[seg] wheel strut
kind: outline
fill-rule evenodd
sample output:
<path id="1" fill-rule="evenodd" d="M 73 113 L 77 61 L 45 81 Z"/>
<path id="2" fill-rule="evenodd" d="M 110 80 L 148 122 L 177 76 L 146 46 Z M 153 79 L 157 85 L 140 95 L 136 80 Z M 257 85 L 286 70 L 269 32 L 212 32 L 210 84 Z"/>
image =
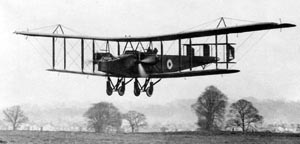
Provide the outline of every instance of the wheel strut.
<path id="1" fill-rule="evenodd" d="M 114 91 L 117 91 L 120 96 L 123 96 L 125 92 L 125 85 L 128 83 L 125 83 L 125 78 L 121 77 L 123 78 L 118 78 L 116 85 L 114 85 L 110 77 L 108 77 L 107 83 L 106 88 L 107 86 L 106 91 L 108 96 L 111 96 Z"/>

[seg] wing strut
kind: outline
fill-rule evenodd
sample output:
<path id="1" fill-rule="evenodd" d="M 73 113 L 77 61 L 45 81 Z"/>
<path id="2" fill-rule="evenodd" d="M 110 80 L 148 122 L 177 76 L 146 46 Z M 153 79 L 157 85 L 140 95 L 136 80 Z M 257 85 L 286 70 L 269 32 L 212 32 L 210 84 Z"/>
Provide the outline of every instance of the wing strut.
<path id="1" fill-rule="evenodd" d="M 54 70 L 55 68 L 55 37 L 52 37 L 52 66 Z"/>
<path id="2" fill-rule="evenodd" d="M 117 44 L 118 52 L 118 57 L 120 54 L 120 42 L 118 40 Z"/>
<path id="3" fill-rule="evenodd" d="M 215 35 L 215 50 L 216 60 L 215 64 L 216 62 L 216 69 L 218 69 L 218 35 Z"/>
<path id="4" fill-rule="evenodd" d="M 226 41 L 226 67 L 228 70 L 229 66 L 229 48 L 228 39 L 228 35 L 227 33 L 225 37 Z"/>
<path id="5" fill-rule="evenodd" d="M 95 41 L 93 38 L 92 43 L 92 55 L 93 53 L 92 57 L 93 63 L 92 64 L 93 72 L 95 72 L 95 63 L 94 65 L 95 57 Z"/>
<path id="6" fill-rule="evenodd" d="M 84 70 L 84 39 L 81 39 L 81 69 L 83 73 Z"/>
<path id="7" fill-rule="evenodd" d="M 178 39 L 179 44 L 178 48 L 179 46 L 179 71 L 181 71 L 181 66 L 182 62 L 181 57 L 182 53 L 181 55 L 181 39 Z"/>
<path id="8" fill-rule="evenodd" d="M 160 41 L 161 47 L 161 72 L 163 72 L 163 41 Z"/>
<path id="9" fill-rule="evenodd" d="M 194 53 L 192 51 L 192 45 L 191 47 L 192 43 L 192 39 L 190 37 L 189 42 L 189 43 L 191 50 L 190 54 L 188 54 L 189 56 L 189 61 L 190 71 L 192 71 L 192 65 L 193 59 L 192 59 L 194 55 Z M 188 53 L 188 52 L 187 51 L 187 53 Z"/>
<path id="10" fill-rule="evenodd" d="M 64 59 L 64 70 L 66 70 L 66 38 L 63 38 L 63 45 Z"/>

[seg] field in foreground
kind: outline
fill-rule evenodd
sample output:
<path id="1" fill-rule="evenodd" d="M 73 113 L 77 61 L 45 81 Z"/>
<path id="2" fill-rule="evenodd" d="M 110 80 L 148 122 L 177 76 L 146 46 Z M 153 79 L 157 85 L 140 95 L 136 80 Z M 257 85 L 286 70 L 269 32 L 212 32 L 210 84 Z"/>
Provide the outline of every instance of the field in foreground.
<path id="1" fill-rule="evenodd" d="M 23 131 L 0 131 L 0 138 L 3 142 L 1 143 L 16 144 L 167 144 L 165 143 L 172 144 L 209 143 L 217 144 L 221 143 L 236 144 L 244 143 L 251 144 L 300 144 L 300 134 L 289 134 L 267 133 L 252 133 L 244 134 L 240 133 L 222 132 L 213 133 L 201 132 L 183 132 L 161 133 L 146 133 L 124 134 L 104 134 L 85 132 L 55 132 Z"/>

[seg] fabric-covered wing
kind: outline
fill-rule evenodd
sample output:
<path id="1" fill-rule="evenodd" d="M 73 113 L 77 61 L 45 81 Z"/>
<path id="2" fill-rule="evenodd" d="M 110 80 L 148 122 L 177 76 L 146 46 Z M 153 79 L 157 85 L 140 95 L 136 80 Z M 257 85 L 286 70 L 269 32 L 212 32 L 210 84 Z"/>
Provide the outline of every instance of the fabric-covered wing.
<path id="1" fill-rule="evenodd" d="M 241 33 L 245 32 L 256 31 L 272 29 L 282 28 L 295 27 L 296 25 L 288 23 L 283 23 L 281 24 L 270 22 L 266 23 L 260 23 L 245 25 L 228 27 L 213 29 L 203 30 L 188 32 L 177 33 L 173 34 L 159 35 L 154 36 L 134 37 L 118 37 L 120 38 L 114 37 L 116 38 L 110 37 L 98 37 L 79 35 L 72 35 L 45 33 L 38 33 L 22 31 L 14 33 L 24 35 L 30 36 L 45 37 L 69 38 L 74 39 L 88 39 L 93 40 L 114 41 L 124 42 L 129 41 L 168 41 L 172 40 L 189 38 L 210 36 L 226 34 L 237 33 Z"/>
<path id="2" fill-rule="evenodd" d="M 52 69 L 47 69 L 47 71 L 58 72 L 66 73 L 79 74 L 85 75 L 98 76 L 110 76 L 110 74 L 100 73 L 85 72 L 76 71 L 66 70 Z"/>
<path id="3" fill-rule="evenodd" d="M 210 70 L 203 70 L 193 71 L 175 72 L 157 73 L 153 74 L 149 74 L 148 77 L 151 78 L 173 78 L 184 77 L 201 76 L 209 75 L 226 74 L 235 73 L 239 72 L 239 70 L 225 69 L 214 69 Z M 107 74 L 97 73 L 84 72 L 76 71 L 65 70 L 51 69 L 47 69 L 48 71 L 57 72 L 67 73 L 76 74 L 86 75 L 97 76 L 104 76 L 119 77 L 119 76 Z"/>
<path id="4" fill-rule="evenodd" d="M 210 70 L 203 70 L 193 71 L 177 72 L 160 73 L 153 74 L 149 74 L 149 77 L 152 78 L 169 78 L 184 77 L 201 76 L 209 75 L 224 74 L 236 73 L 240 71 L 239 70 L 225 69 L 214 69 Z"/>

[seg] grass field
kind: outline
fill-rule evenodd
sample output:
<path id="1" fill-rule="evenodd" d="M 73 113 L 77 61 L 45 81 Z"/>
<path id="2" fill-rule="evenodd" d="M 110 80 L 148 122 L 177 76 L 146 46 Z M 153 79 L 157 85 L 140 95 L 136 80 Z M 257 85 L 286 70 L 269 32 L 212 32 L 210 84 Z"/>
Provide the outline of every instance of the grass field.
<path id="1" fill-rule="evenodd" d="M 201 144 L 204 143 L 220 144 L 218 143 L 238 144 L 242 143 L 251 144 L 300 144 L 300 134 L 290 134 L 268 133 L 252 133 L 244 134 L 240 133 L 222 132 L 209 133 L 205 132 L 183 132 L 161 133 L 146 133 L 124 134 L 104 134 L 85 132 L 54 132 L 24 131 L 0 131 L 0 139 L 5 142 L 1 143 L 16 144 L 184 144 L 197 143 Z"/>

